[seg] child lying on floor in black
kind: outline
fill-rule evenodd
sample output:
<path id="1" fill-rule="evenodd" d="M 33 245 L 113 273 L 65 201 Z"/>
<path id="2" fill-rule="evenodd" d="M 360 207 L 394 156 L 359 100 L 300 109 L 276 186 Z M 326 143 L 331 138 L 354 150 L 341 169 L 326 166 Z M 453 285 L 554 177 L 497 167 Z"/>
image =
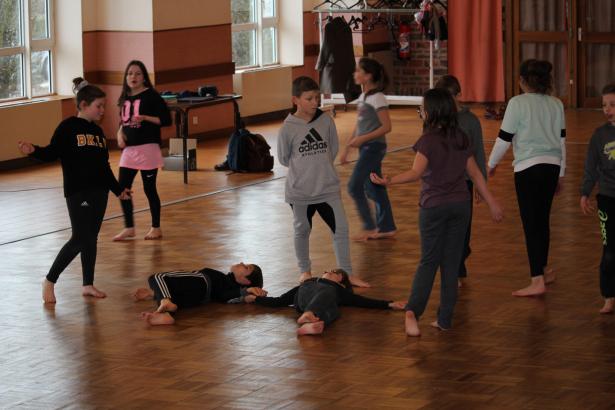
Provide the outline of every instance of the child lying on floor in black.
<path id="1" fill-rule="evenodd" d="M 397 302 L 373 299 L 354 294 L 347 273 L 341 269 L 336 269 L 324 272 L 320 278 L 309 278 L 296 287 L 278 297 L 268 297 L 254 293 L 245 296 L 243 301 L 271 307 L 294 306 L 301 315 L 296 322 L 300 325 L 297 331 L 298 335 L 319 334 L 323 332 L 325 326 L 330 324 L 339 317 L 339 306 L 352 306 L 368 308 L 404 310 L 405 302 Z"/>
<path id="2" fill-rule="evenodd" d="M 176 271 L 153 274 L 147 279 L 150 289 L 140 288 L 133 292 L 133 297 L 137 300 L 155 299 L 159 307 L 153 312 L 143 312 L 142 316 L 150 325 L 169 325 L 174 323 L 174 319 L 170 314 L 180 308 L 196 306 L 213 301 L 221 303 L 230 303 L 234 301 L 242 301 L 247 295 L 260 296 L 266 296 L 267 292 L 262 289 L 263 282 L 262 271 L 258 265 L 241 263 L 231 266 L 228 275 L 214 269 L 204 268 L 194 272 L 182 271 Z"/>

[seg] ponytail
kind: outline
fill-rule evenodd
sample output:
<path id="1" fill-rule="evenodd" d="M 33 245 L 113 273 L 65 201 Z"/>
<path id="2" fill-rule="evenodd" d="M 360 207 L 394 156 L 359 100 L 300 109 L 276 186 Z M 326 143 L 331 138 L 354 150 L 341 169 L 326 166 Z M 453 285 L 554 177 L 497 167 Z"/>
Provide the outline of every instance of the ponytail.
<path id="1" fill-rule="evenodd" d="M 81 102 L 85 102 L 89 106 L 93 101 L 99 98 L 103 98 L 107 95 L 98 87 L 89 83 L 81 77 L 77 77 L 72 80 L 73 84 L 73 91 L 76 95 L 76 105 L 79 110 Z"/>
<path id="2" fill-rule="evenodd" d="M 389 77 L 383 65 L 377 61 L 371 58 L 363 57 L 358 63 L 361 70 L 368 74 L 372 75 L 372 81 L 375 86 L 374 88 L 366 93 L 366 97 L 367 96 L 377 93 L 382 92 L 388 87 L 389 83 Z"/>

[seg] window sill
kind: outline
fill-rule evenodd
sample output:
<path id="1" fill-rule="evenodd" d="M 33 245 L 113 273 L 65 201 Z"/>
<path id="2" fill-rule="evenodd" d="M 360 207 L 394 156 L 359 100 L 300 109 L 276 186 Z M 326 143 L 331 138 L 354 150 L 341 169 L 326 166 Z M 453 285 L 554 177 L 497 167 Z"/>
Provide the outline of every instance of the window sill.
<path id="1" fill-rule="evenodd" d="M 293 65 L 275 64 L 277 65 L 273 65 L 261 67 L 250 67 L 243 69 L 239 69 L 235 71 L 235 74 L 239 74 L 256 72 L 267 71 L 272 71 L 290 67 L 290 68 L 294 67 Z"/>
<path id="2" fill-rule="evenodd" d="M 33 104 L 46 102 L 55 101 L 65 100 L 74 98 L 74 96 L 62 95 L 48 95 L 50 96 L 37 97 L 30 99 L 20 99 L 12 100 L 4 102 L 0 102 L 0 109 L 4 108 L 8 108 Z"/>

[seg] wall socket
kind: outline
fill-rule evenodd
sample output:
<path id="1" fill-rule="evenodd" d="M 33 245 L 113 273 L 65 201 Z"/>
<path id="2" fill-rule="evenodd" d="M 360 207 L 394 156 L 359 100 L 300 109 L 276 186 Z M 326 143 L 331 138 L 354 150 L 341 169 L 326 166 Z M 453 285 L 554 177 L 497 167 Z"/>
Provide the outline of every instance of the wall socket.
<path id="1" fill-rule="evenodd" d="M 192 119 L 192 124 L 194 125 L 198 125 L 199 121 L 198 120 L 198 116 L 193 116 Z"/>

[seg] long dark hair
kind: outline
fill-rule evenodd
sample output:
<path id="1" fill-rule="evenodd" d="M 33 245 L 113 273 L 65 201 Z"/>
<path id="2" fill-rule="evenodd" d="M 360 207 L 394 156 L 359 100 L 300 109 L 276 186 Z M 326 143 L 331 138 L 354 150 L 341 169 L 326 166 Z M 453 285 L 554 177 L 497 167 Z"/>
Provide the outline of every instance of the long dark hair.
<path id="1" fill-rule="evenodd" d="M 76 95 L 76 104 L 78 109 L 80 109 L 80 102 L 85 102 L 88 106 L 95 100 L 99 98 L 104 98 L 107 94 L 98 87 L 89 83 L 81 77 L 77 77 L 72 80 L 73 84 L 73 91 Z"/>
<path id="2" fill-rule="evenodd" d="M 343 269 L 339 268 L 338 269 L 334 269 L 330 272 L 335 273 L 341 275 L 342 279 L 341 278 L 340 284 L 349 291 L 353 293 L 353 288 L 349 278 L 349 277 L 348 273 Z"/>
<path id="3" fill-rule="evenodd" d="M 374 94 L 379 92 L 383 92 L 387 88 L 389 84 L 389 78 L 383 65 L 377 61 L 370 58 L 364 57 L 360 59 L 358 64 L 361 70 L 368 74 L 372 75 L 372 81 L 375 86 L 375 88 L 367 92 L 366 96 Z"/>
<path id="4" fill-rule="evenodd" d="M 448 146 L 450 141 L 458 149 L 467 149 L 469 145 L 469 140 L 465 133 L 459 131 L 457 116 L 457 108 L 454 98 L 448 90 L 444 88 L 436 88 L 426 91 L 423 95 L 423 104 L 426 117 L 424 120 L 424 130 L 441 131 Z"/>
<path id="5" fill-rule="evenodd" d="M 547 61 L 534 59 L 530 59 L 523 62 L 520 67 L 520 75 L 525 82 L 533 92 L 541 94 L 548 94 L 552 89 L 552 69 L 553 67 L 551 63 Z"/>
<path id="6" fill-rule="evenodd" d="M 130 94 L 130 88 L 127 83 L 126 79 L 129 68 L 134 65 L 139 67 L 143 74 L 144 80 L 144 86 L 147 88 L 153 88 L 148 72 L 143 62 L 139 60 L 131 60 L 127 65 L 124 74 L 123 80 L 122 91 L 120 96 L 118 100 L 118 106 L 122 106 L 124 102 Z"/>

